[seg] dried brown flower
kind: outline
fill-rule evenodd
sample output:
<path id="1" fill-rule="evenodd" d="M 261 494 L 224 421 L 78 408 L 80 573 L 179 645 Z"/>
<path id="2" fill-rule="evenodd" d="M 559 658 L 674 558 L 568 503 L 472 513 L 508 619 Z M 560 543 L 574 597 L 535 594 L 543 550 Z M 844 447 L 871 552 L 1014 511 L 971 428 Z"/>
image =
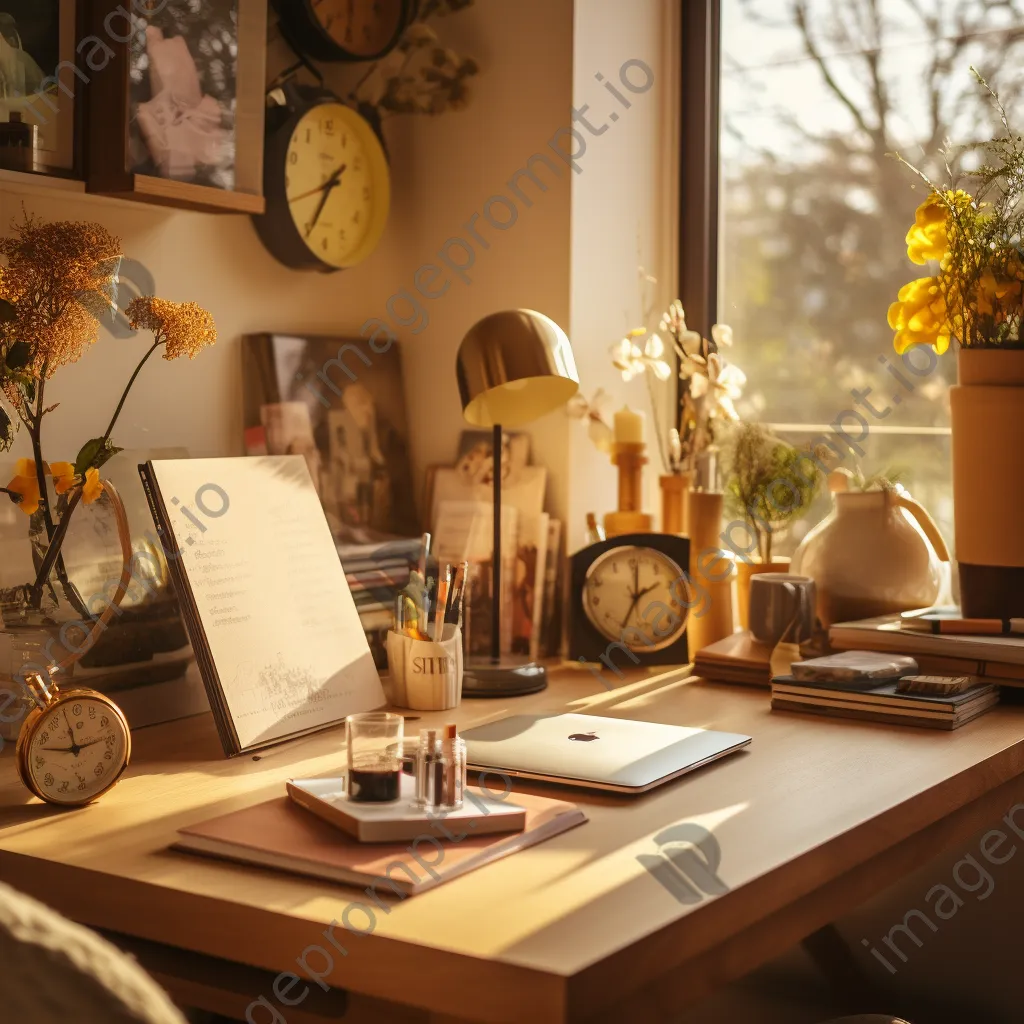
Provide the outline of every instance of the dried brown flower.
<path id="1" fill-rule="evenodd" d="M 58 368 L 79 359 L 85 347 L 98 339 L 98 324 L 87 305 L 109 305 L 116 286 L 122 252 L 120 240 L 96 223 L 59 221 L 46 224 L 26 215 L 23 221 L 14 225 L 14 234 L 0 239 L 0 256 L 7 261 L 0 275 L 0 296 L 17 306 L 17 318 L 7 326 L 7 337 L 31 345 L 32 355 L 26 370 L 35 377 L 52 377 Z"/>
<path id="2" fill-rule="evenodd" d="M 141 296 L 130 303 L 126 310 L 126 315 L 133 329 L 151 330 L 154 334 L 156 343 L 165 345 L 164 359 L 171 360 L 186 355 L 193 360 L 200 350 L 217 342 L 217 333 L 213 317 L 207 310 L 195 303 L 177 303 L 151 296 Z"/>

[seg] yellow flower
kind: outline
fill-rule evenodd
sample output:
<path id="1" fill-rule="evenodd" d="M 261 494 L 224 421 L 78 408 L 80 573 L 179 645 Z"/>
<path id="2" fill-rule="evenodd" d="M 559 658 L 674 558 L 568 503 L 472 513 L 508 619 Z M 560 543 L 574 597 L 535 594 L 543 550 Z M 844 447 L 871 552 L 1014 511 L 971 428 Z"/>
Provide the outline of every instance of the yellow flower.
<path id="1" fill-rule="evenodd" d="M 999 323 L 1007 318 L 1007 307 L 1015 307 L 1020 305 L 1021 291 L 1021 280 L 995 274 L 991 268 L 986 268 L 979 279 L 976 297 L 978 314 L 991 315 Z"/>
<path id="2" fill-rule="evenodd" d="M 54 480 L 56 494 L 61 495 L 72 489 L 76 485 L 77 479 L 74 470 L 74 464 L 67 462 L 56 462 L 50 464 L 49 471 Z"/>
<path id="3" fill-rule="evenodd" d="M 83 485 L 83 501 L 87 504 L 91 504 L 97 500 L 104 493 L 104 486 L 99 476 L 99 472 L 97 468 L 91 468 L 86 471 L 85 478 Z"/>
<path id="4" fill-rule="evenodd" d="M 908 255 L 912 262 L 922 265 L 931 260 L 941 261 L 948 253 L 948 235 L 951 206 L 959 211 L 969 208 L 973 204 L 972 196 L 961 190 L 947 190 L 942 196 L 934 192 L 916 209 L 915 222 L 906 235 Z"/>
<path id="5" fill-rule="evenodd" d="M 22 511 L 31 516 L 37 511 L 40 505 L 40 493 L 34 460 L 22 458 L 17 461 L 16 468 L 16 476 L 7 484 L 7 490 L 14 496 L 18 498 L 17 504 Z"/>
<path id="6" fill-rule="evenodd" d="M 888 312 L 888 325 L 895 330 L 894 345 L 896 352 L 901 354 L 914 344 L 930 344 L 940 355 L 949 347 L 950 333 L 945 300 L 936 277 L 915 279 L 902 287 L 898 295 L 898 300 L 890 305 Z"/>

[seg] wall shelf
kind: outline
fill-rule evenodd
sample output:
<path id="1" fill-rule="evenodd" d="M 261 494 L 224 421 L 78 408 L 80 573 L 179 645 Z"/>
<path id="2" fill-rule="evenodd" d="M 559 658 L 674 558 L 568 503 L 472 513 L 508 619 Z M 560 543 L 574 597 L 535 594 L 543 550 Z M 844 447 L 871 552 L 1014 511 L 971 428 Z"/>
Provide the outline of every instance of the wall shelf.
<path id="1" fill-rule="evenodd" d="M 224 190 L 212 187 L 133 173 L 123 187 L 120 183 L 105 187 L 101 180 L 91 179 L 85 191 L 93 194 L 209 213 L 263 214 L 266 202 L 262 196 L 244 192 Z"/>

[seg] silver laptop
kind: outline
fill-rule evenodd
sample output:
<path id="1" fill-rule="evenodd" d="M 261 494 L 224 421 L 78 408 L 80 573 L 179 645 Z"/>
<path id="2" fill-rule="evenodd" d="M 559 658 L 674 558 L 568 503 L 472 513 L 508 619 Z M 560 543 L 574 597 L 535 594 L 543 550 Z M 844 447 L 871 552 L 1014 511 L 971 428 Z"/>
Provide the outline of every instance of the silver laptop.
<path id="1" fill-rule="evenodd" d="M 564 713 L 556 716 L 528 715 L 513 716 L 464 731 L 468 767 L 474 770 L 496 770 L 520 778 L 557 782 L 610 791 L 634 793 L 643 792 L 743 748 L 752 742 L 749 736 L 633 720 Z"/>

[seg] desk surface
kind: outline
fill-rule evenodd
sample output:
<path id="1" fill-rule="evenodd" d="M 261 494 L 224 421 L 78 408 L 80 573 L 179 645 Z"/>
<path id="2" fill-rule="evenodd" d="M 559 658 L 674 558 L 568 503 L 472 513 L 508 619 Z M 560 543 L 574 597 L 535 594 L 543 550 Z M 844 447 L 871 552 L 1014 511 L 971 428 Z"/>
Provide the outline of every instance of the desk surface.
<path id="1" fill-rule="evenodd" d="M 714 685 L 672 671 L 606 693 L 588 672 L 555 672 L 549 691 L 515 701 L 466 701 L 452 716 L 465 726 L 516 712 L 564 709 L 749 733 L 755 740 L 748 750 L 636 799 L 516 783 L 514 788 L 569 796 L 585 807 L 590 822 L 540 845 L 377 912 L 372 935 L 335 930 L 348 955 L 336 955 L 328 981 L 335 986 L 476 1022 L 610 1020 L 656 979 L 680 972 L 799 905 L 825 907 L 829 887 L 882 856 L 892 855 L 891 880 L 959 836 L 928 833 L 985 797 L 999 797 L 1024 768 L 1024 708 L 1002 707 L 951 734 L 769 711 L 767 691 Z M 331 730 L 251 757 L 225 760 L 209 715 L 138 732 L 132 767 L 116 789 L 94 806 L 67 814 L 31 800 L 18 781 L 8 751 L 0 761 L 0 877 L 82 923 L 274 971 L 295 970 L 295 961 L 361 895 L 360 891 L 169 851 L 177 828 L 283 793 L 286 778 L 328 773 L 339 766 L 344 732 Z M 689 905 L 678 902 L 639 864 L 637 854 L 658 852 L 652 836 L 676 822 L 695 822 L 712 831 L 721 848 L 720 877 L 731 891 Z M 805 913 L 791 938 L 817 927 Z M 364 929 L 366 915 L 352 914 L 352 924 Z"/>

